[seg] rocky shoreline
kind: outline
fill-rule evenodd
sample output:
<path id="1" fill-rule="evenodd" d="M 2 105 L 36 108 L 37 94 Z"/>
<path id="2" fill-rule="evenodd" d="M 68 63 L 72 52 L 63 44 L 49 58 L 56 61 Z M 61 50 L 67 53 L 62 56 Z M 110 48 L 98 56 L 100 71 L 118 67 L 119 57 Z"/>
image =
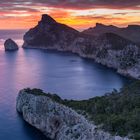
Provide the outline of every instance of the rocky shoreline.
<path id="1" fill-rule="evenodd" d="M 117 35 L 113 33 L 106 33 L 102 34 L 97 37 L 93 37 L 92 35 L 88 35 L 77 31 L 68 26 L 57 22 L 49 16 L 47 15 L 43 15 L 37 26 L 29 30 L 24 36 L 24 41 L 23 48 L 45 49 L 55 50 L 62 51 L 67 51 L 78 54 L 79 56 L 92 59 L 96 62 L 106 66 L 110 68 L 116 69 L 119 74 L 130 77 L 136 79 L 140 79 L 140 47 L 138 46 L 133 42 L 129 40 Z"/>
<path id="2" fill-rule="evenodd" d="M 23 115 L 23 119 L 31 125 L 38 129 L 42 132 L 48 137 L 52 139 L 59 140 L 129 140 L 127 137 L 123 138 L 119 136 L 112 136 L 108 133 L 101 130 L 95 125 L 87 120 L 85 117 L 79 114 L 75 111 L 68 107 L 59 103 L 55 100 L 54 100 L 46 94 L 41 91 L 36 89 L 32 90 L 28 89 L 24 89 L 19 92 L 16 105 L 17 111 Z"/>

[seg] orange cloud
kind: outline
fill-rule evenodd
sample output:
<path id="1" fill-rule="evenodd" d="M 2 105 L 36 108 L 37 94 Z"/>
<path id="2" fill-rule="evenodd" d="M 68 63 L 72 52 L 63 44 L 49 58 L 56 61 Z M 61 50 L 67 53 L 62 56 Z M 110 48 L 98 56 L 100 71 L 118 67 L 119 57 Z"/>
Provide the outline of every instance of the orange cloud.
<path id="1" fill-rule="evenodd" d="M 0 29 L 27 29 L 32 27 L 36 25 L 40 19 L 42 14 L 46 13 L 53 17 L 57 21 L 61 23 L 66 24 L 75 28 L 79 30 L 82 30 L 86 28 L 93 27 L 98 21 L 98 23 L 102 23 L 107 25 L 112 24 L 118 26 L 126 26 L 130 24 L 140 24 L 140 11 L 132 8 L 128 10 L 127 8 L 123 9 L 119 9 L 101 8 L 102 6 L 101 4 L 100 9 L 96 4 L 97 9 L 93 8 L 80 10 L 81 9 L 69 9 L 71 8 L 66 9 L 54 7 L 38 5 L 34 5 L 30 6 L 31 3 L 24 3 L 24 5 L 18 5 L 18 4 L 11 7 L 4 6 L 3 10 L 0 9 Z"/>

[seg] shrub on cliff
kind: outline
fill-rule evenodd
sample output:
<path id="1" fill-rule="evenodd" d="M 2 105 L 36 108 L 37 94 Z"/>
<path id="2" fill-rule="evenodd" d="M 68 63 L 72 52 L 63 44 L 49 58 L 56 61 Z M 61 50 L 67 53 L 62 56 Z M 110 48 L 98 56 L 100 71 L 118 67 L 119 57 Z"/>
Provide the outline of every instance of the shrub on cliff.
<path id="1" fill-rule="evenodd" d="M 137 139 L 135 140 L 140 140 L 140 81 L 138 81 L 134 83 L 121 89 L 119 92 L 115 90 L 112 93 L 108 94 L 104 95 L 106 96 L 92 98 L 88 100 L 78 101 L 71 100 L 71 101 L 66 100 L 62 103 L 77 110 L 82 110 L 89 114 L 91 120 L 93 120 L 95 124 L 100 125 L 103 129 L 112 133 L 113 134 L 117 134 L 122 136 L 131 135 L 131 137 Z"/>

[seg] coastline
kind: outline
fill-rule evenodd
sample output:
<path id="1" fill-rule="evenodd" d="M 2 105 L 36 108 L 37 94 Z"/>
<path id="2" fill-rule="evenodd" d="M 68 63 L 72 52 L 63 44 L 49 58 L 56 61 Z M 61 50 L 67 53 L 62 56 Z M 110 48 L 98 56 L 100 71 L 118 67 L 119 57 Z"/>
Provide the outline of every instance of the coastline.
<path id="1" fill-rule="evenodd" d="M 60 51 L 65 52 L 63 51 L 68 51 L 72 53 L 75 53 L 84 58 L 94 59 L 94 61 L 103 65 L 110 68 L 116 69 L 117 72 L 122 75 L 136 79 L 140 79 L 140 48 L 134 42 L 123 37 L 117 34 L 109 32 L 100 34 L 100 35 L 95 37 L 92 35 L 88 35 L 82 32 L 80 32 L 64 24 L 62 24 L 56 21 L 53 18 L 46 14 L 44 14 L 41 19 L 35 27 L 30 29 L 28 32 L 26 32 L 23 38 L 24 42 L 23 44 L 23 48 L 44 49 L 48 49 Z"/>
<path id="2" fill-rule="evenodd" d="M 25 49 L 29 49 L 44 50 L 48 50 L 54 52 L 52 51 L 61 52 L 65 52 L 63 53 L 67 52 L 73 54 L 75 54 L 80 57 L 86 59 L 88 59 L 92 60 L 96 63 L 106 67 L 113 70 L 120 75 L 130 79 L 131 80 L 140 80 L 140 78 L 134 77 L 133 76 L 128 74 L 126 71 L 126 74 L 124 70 L 124 72 L 116 68 L 114 68 L 114 67 L 101 62 L 102 61 L 98 61 L 94 58 L 96 57 L 91 56 L 87 56 L 85 55 L 74 51 L 68 50 L 59 49 L 50 47 L 51 48 L 47 47 L 43 46 L 45 47 L 42 46 L 34 46 L 26 45 L 28 46 L 23 45 L 22 48 Z"/>

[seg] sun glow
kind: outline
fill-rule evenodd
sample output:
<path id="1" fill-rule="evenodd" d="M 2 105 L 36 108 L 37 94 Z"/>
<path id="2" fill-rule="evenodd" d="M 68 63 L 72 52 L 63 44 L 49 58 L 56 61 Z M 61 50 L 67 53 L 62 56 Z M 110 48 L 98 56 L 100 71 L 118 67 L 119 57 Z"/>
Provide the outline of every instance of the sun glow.
<path id="1" fill-rule="evenodd" d="M 136 8 L 137 9 L 123 9 L 99 8 L 82 9 L 62 8 L 39 5 L 32 5 L 32 7 L 30 2 L 24 2 L 23 5 L 19 5 L 19 3 L 14 3 L 13 7 L 7 7 L 5 6 L 4 8 L 0 7 L 0 28 L 3 29 L 25 29 L 30 28 L 36 25 L 42 14 L 48 14 L 52 16 L 55 20 L 64 24 L 66 24 L 80 30 L 82 30 L 86 28 L 95 26 L 96 23 L 102 23 L 107 25 L 112 24 L 118 26 L 122 26 L 120 27 L 126 26 L 130 24 L 140 24 L 140 10 Z"/>

